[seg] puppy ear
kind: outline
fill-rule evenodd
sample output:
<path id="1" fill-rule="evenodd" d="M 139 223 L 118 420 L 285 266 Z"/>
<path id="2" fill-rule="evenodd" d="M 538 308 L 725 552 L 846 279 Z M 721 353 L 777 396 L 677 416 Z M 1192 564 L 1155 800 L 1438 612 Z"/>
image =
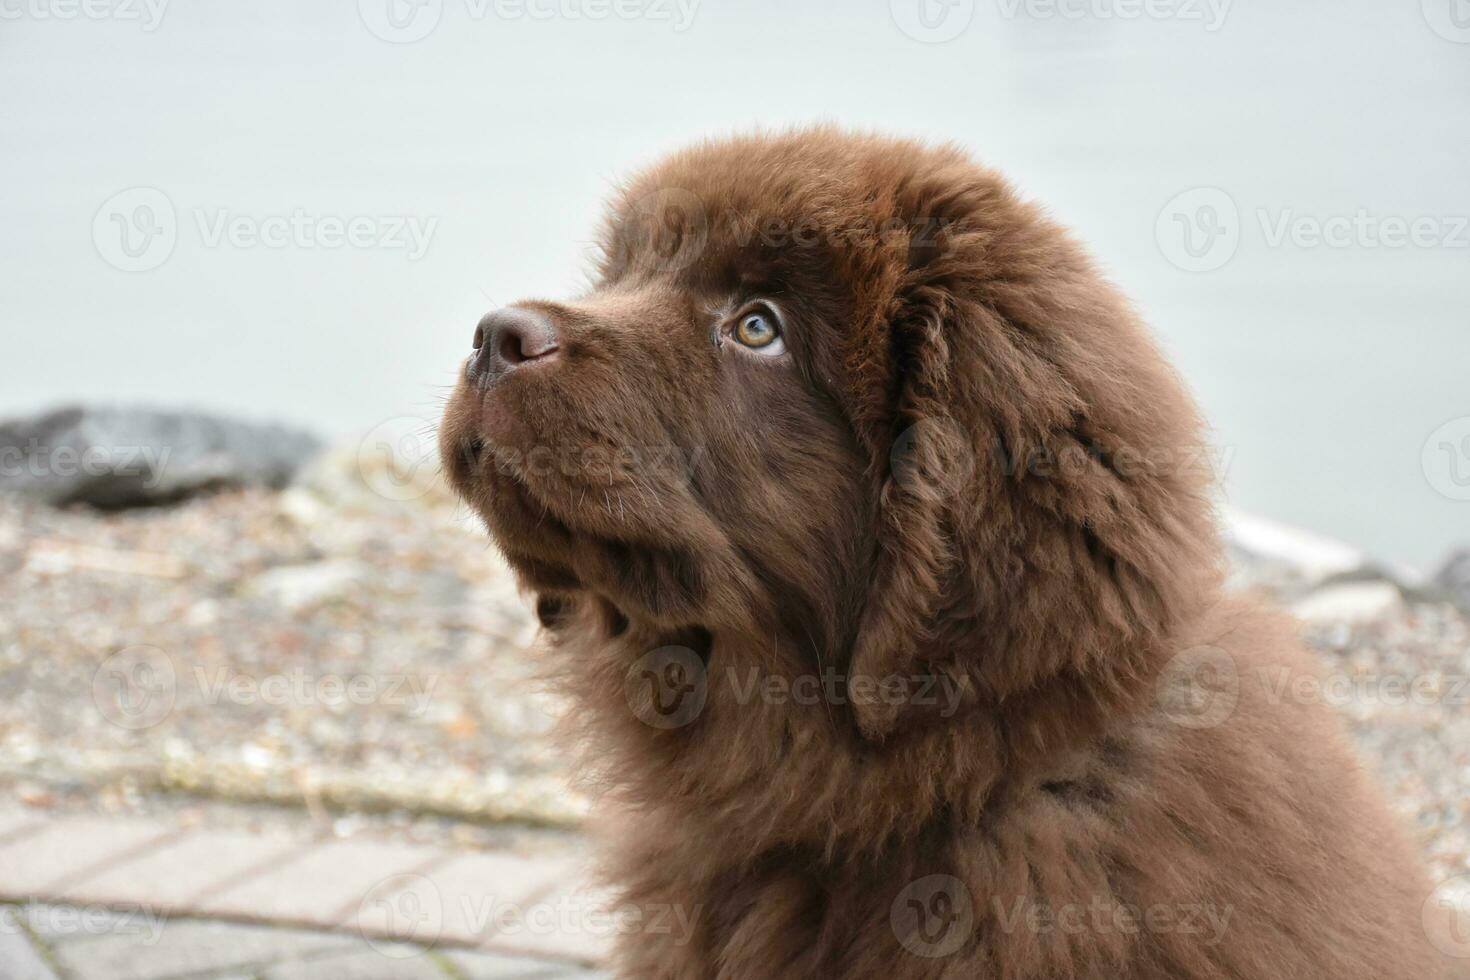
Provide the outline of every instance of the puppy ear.
<path id="1" fill-rule="evenodd" d="M 918 311 L 892 325 L 900 362 L 908 362 L 908 375 L 900 389 L 898 416 L 901 427 L 879 459 L 879 553 L 852 654 L 849 691 L 861 732 L 871 738 L 881 738 L 894 728 L 904 701 L 899 685 L 935 638 L 934 629 L 946 582 L 951 581 L 958 556 L 950 524 L 955 493 L 963 492 L 973 473 L 973 447 L 962 426 L 950 415 L 946 405 L 949 353 L 943 325 L 935 311 Z"/>
<path id="2" fill-rule="evenodd" d="M 1007 730 L 1019 738 L 1044 739 L 1060 713 L 1104 715 L 1145 694 L 1168 658 L 1177 626 L 1214 591 L 1218 554 L 1207 493 L 1213 479 L 1192 404 L 1134 316 L 1066 236 L 1028 206 L 1000 194 L 992 196 L 985 232 L 958 233 L 938 260 L 911 271 L 889 326 L 896 388 L 887 443 L 874 439 L 879 506 L 878 557 L 850 661 L 850 694 L 859 727 L 868 738 L 883 739 L 919 707 L 905 696 L 947 678 L 959 680 L 971 701 L 1000 710 L 1025 703 L 1025 717 L 1007 717 Z"/>

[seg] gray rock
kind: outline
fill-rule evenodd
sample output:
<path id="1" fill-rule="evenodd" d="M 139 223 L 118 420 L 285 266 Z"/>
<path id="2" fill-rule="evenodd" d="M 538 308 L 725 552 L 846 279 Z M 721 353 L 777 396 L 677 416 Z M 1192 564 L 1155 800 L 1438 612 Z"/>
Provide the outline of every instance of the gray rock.
<path id="1" fill-rule="evenodd" d="M 1453 551 L 1435 576 L 1434 585 L 1448 594 L 1454 602 L 1463 609 L 1470 611 L 1470 547 L 1463 547 Z"/>
<path id="2" fill-rule="evenodd" d="M 250 486 L 282 487 L 320 449 L 318 441 L 308 434 L 278 426 L 257 424 L 201 414 L 128 408 L 69 406 L 36 416 L 0 423 L 0 490 L 57 506 L 81 503 L 107 510 L 170 503 L 207 491 Z"/>

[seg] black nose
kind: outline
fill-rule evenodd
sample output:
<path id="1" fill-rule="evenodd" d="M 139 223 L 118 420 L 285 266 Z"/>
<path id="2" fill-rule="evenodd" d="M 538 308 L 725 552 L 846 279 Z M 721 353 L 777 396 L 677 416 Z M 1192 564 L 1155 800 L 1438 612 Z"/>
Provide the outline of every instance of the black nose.
<path id="1" fill-rule="evenodd" d="M 521 366 L 553 359 L 559 350 L 558 336 L 554 325 L 548 316 L 538 311 L 519 307 L 509 307 L 488 313 L 477 326 L 474 338 L 475 353 L 469 360 L 467 371 L 471 379 L 488 383 Z"/>

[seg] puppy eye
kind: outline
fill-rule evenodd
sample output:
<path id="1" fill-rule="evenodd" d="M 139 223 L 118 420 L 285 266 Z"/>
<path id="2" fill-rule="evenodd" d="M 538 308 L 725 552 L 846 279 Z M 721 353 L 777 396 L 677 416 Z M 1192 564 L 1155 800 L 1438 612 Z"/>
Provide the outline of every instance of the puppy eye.
<path id="1" fill-rule="evenodd" d="M 749 349 L 765 355 L 775 355 L 784 352 L 784 345 L 779 326 L 773 314 L 766 311 L 758 310 L 742 314 L 731 334 L 737 342 Z"/>

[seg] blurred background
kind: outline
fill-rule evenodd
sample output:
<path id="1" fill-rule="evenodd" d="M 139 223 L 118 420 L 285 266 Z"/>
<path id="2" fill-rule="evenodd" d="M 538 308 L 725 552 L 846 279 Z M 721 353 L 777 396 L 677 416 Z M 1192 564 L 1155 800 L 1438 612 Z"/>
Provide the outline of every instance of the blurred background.
<path id="1" fill-rule="evenodd" d="M 820 121 L 961 143 L 1072 227 L 1140 308 L 1205 409 L 1220 470 L 1238 583 L 1291 605 L 1327 666 L 1349 681 L 1338 698 L 1372 767 L 1421 838 L 1436 879 L 1470 894 L 1470 638 L 1470 383 L 1470 6 L 1463 0 L 860 0 L 265 0 L 231 5 L 182 0 L 0 0 L 0 347 L 7 369 L 0 387 L 0 472 L 0 794 L 0 964 L 29 957 L 38 976 L 571 976 L 596 966 L 608 933 L 588 927 L 584 898 L 547 928 L 491 929 L 456 904 L 487 877 L 520 910 L 581 892 L 585 798 L 549 734 L 560 705 L 523 683 L 533 671 L 535 630 L 496 556 L 432 475 L 432 429 L 479 316 L 500 304 L 580 290 L 602 201 L 619 177 L 696 138 Z M 59 446 L 168 449 L 177 464 L 149 490 L 54 472 Z M 1385 679 L 1430 681 L 1431 695 L 1407 700 L 1385 693 Z M 343 883 L 335 896 L 280 900 L 321 881 Z M 208 867 L 192 890 L 148 885 Z M 165 916 L 156 935 L 126 909 Z M 101 873 L 123 864 L 127 888 Z"/>
<path id="2" fill-rule="evenodd" d="M 1344 538 L 1392 559 L 1428 568 L 1470 524 L 1465 509 L 1425 478 L 1425 442 L 1446 423 L 1467 416 L 1465 368 L 1470 358 L 1470 19 L 1461 0 L 1311 0 L 1280 6 L 1209 0 L 880 0 L 854 4 L 812 0 L 379 0 L 318 5 L 268 0 L 237 8 L 160 0 L 95 0 L 104 16 L 61 16 L 66 0 L 9 0 L 0 30 L 0 80 L 4 83 L 0 335 L 15 370 L 0 389 L 0 414 L 66 398 L 186 403 L 350 434 L 396 416 L 432 416 L 478 317 L 495 304 L 578 289 L 601 200 L 617 177 L 697 137 L 819 120 L 963 143 L 1075 229 L 1145 313 L 1203 403 L 1228 462 L 1228 498 L 1239 506 Z M 325 221 L 364 220 L 358 244 L 321 245 L 311 233 Z M 140 187 L 159 192 L 154 239 L 132 223 Z M 268 218 L 301 214 L 307 232 L 259 242 Z M 1470 462 L 1433 447 L 1430 464 L 1461 467 L 1470 482 Z M 128 259 L 124 232 L 147 254 Z"/>

